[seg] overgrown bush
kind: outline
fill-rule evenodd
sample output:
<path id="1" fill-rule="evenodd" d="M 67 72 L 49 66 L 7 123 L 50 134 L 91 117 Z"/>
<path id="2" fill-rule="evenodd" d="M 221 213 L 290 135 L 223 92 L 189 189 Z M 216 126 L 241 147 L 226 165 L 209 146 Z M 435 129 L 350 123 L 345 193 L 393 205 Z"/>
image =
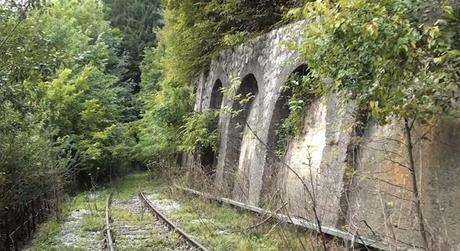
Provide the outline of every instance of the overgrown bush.
<path id="1" fill-rule="evenodd" d="M 209 111 L 198 113 L 194 113 L 189 116 L 185 119 L 185 123 L 182 127 L 181 135 L 182 141 L 180 146 L 180 150 L 191 153 L 195 151 L 199 147 L 205 148 L 208 147 L 215 149 L 217 148 L 217 127 L 212 125 L 217 124 L 219 115 L 220 114 L 219 110 L 207 110 Z"/>

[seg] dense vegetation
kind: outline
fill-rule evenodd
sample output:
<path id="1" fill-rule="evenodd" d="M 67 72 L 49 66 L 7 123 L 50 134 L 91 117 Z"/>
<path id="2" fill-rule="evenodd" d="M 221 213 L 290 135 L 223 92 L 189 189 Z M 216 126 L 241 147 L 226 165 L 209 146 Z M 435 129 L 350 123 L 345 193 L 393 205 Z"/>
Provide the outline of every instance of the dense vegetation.
<path id="1" fill-rule="evenodd" d="M 289 103 L 291 111 L 285 129 L 290 133 L 298 132 L 311 96 L 334 92 L 342 92 L 356 100 L 382 124 L 397 118 L 412 126 L 414 121 L 425 123 L 442 113 L 455 112 L 453 105 L 458 99 L 460 45 L 459 10 L 445 3 L 431 6 L 435 13 L 423 20 L 423 5 L 420 1 L 384 0 L 371 2 L 358 0 L 323 1 L 289 0 L 172 0 L 164 1 L 138 0 L 134 1 L 116 0 L 51 0 L 47 1 L 24 1 L 19 5 L 9 0 L 0 7 L 0 141 L 0 204 L 7 204 L 17 199 L 19 193 L 23 201 L 47 190 L 60 189 L 68 184 L 93 184 L 100 179 L 133 167 L 134 163 L 146 163 L 157 160 L 173 160 L 181 151 L 191 151 L 199 145 L 215 145 L 216 134 L 208 129 L 217 112 L 196 115 L 192 111 L 194 99 L 192 82 L 221 49 L 235 45 L 279 25 L 298 19 L 317 20 L 306 27 L 304 44 L 297 48 L 305 57 L 311 73 L 306 78 L 294 78 L 287 86 L 291 94 Z"/>
<path id="2" fill-rule="evenodd" d="M 156 16 L 133 15 L 132 10 L 119 11 L 122 7 L 115 1 L 110 1 L 111 8 L 119 7 L 117 12 L 110 12 L 110 22 L 104 4 L 99 0 L 71 1 L 28 1 L 17 4 L 9 1 L 0 7 L 0 49 L 2 56 L 0 64 L 0 179 L 1 205 L 14 201 L 19 203 L 51 190 L 60 190 L 67 185 L 88 185 L 131 166 L 133 159 L 131 153 L 136 141 L 131 122 L 137 119 L 140 108 L 136 107 L 135 96 L 136 69 L 142 59 L 141 47 L 154 44 L 153 27 L 157 26 L 160 20 L 158 1 L 143 1 L 136 8 L 157 9 Z M 141 29 L 136 25 L 143 20 L 142 35 L 133 29 Z M 134 40 L 140 39 L 146 43 L 136 43 L 136 49 L 132 45 Z M 128 19 L 136 24 L 124 23 Z"/>

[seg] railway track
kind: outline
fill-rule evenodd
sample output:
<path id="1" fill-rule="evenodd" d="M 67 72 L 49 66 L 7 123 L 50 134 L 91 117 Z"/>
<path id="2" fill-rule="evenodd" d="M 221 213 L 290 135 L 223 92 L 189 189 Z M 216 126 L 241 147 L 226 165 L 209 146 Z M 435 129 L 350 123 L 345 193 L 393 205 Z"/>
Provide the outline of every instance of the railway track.
<path id="1" fill-rule="evenodd" d="M 291 224 L 297 227 L 314 231 L 317 231 L 317 227 L 316 223 L 307 220 L 292 216 L 285 215 L 257 207 L 246 204 L 226 198 L 219 197 L 209 194 L 184 187 L 175 184 L 174 187 L 184 192 L 220 203 L 235 207 L 259 215 L 268 215 L 280 221 Z M 376 240 L 354 235 L 350 233 L 331 227 L 322 226 L 322 230 L 328 237 L 335 238 L 357 245 L 357 250 L 379 250 L 384 251 L 391 250 L 389 244 L 382 241 Z M 418 249 L 412 249 L 408 246 L 397 246 L 395 250 L 420 250 Z"/>
<path id="2" fill-rule="evenodd" d="M 139 193 L 138 197 L 143 208 L 146 208 L 158 221 L 156 225 L 152 222 L 152 226 L 148 226 L 152 228 L 158 227 L 170 232 L 178 235 L 184 244 L 179 245 L 172 250 L 196 250 L 207 251 L 208 249 L 199 243 L 191 236 L 181 229 L 157 209 L 144 193 Z M 106 204 L 106 210 L 105 221 L 106 227 L 104 231 L 105 236 L 104 241 L 103 250 L 110 251 L 123 250 L 122 245 L 118 242 L 115 241 L 115 236 L 119 242 L 122 237 L 130 233 L 123 232 L 119 230 L 114 223 L 117 219 L 112 218 L 112 193 L 107 197 Z M 151 247 L 156 248 L 159 250 L 162 248 L 160 247 Z"/>
<path id="3" fill-rule="evenodd" d="M 139 197 L 144 204 L 147 209 L 159 220 L 163 222 L 170 230 L 175 232 L 181 236 L 190 246 L 197 250 L 205 251 L 209 250 L 195 240 L 191 236 L 181 229 L 170 220 L 156 208 L 155 207 L 151 201 L 146 197 L 144 193 L 140 192 L 142 193 L 139 193 Z"/>

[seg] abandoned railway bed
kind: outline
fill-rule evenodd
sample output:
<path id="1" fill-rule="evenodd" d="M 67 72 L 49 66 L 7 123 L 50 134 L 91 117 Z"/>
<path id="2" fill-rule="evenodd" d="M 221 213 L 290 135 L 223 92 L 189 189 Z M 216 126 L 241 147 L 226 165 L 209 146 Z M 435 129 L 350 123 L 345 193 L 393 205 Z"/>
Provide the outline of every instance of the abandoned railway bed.
<path id="1" fill-rule="evenodd" d="M 270 217 L 276 218 L 277 220 L 285 222 L 301 228 L 308 229 L 312 231 L 317 231 L 317 227 L 316 223 L 307 221 L 307 220 L 292 216 L 289 216 L 267 210 L 225 198 L 217 197 L 209 194 L 184 187 L 175 184 L 174 187 L 184 192 L 220 203 L 235 207 L 258 215 L 271 215 Z M 354 250 L 373 250 L 384 251 L 391 250 L 391 247 L 385 242 L 354 235 L 350 233 L 331 227 L 322 226 L 322 232 L 331 238 L 339 239 L 346 243 L 352 244 Z M 397 246 L 395 250 L 409 250 L 409 248 L 405 246 Z"/>
<path id="2" fill-rule="evenodd" d="M 155 206 L 145 193 L 141 192 L 137 194 L 137 196 L 143 211 L 149 211 L 153 217 L 157 219 L 157 224 L 166 231 L 177 234 L 180 239 L 182 244 L 177 246 L 174 250 L 200 250 L 205 251 L 210 250 L 198 242 L 189 234 L 179 227 Z M 274 213 L 263 209 L 251 206 L 228 199 L 221 198 L 180 186 L 174 185 L 176 189 L 207 199 L 239 208 L 257 215 L 270 215 L 278 220 L 286 222 L 299 227 L 316 231 L 316 225 L 307 221 L 293 217 L 289 217 L 278 213 Z M 357 236 L 350 236 L 350 234 L 339 230 L 322 226 L 323 230 L 325 234 L 349 243 L 354 243 L 356 250 L 389 250 L 385 243 Z M 105 224 L 103 250 L 112 251 L 119 250 L 117 244 L 115 236 L 124 234 L 116 231 L 112 224 L 115 220 L 112 215 L 111 210 L 113 195 L 111 192 L 107 197 L 106 201 L 105 216 Z M 407 250 L 403 247 L 398 247 L 398 250 Z M 151 223 L 153 228 L 154 222 Z"/>
<path id="3" fill-rule="evenodd" d="M 195 250 L 207 251 L 208 249 L 193 239 L 193 237 L 188 234 L 180 228 L 170 220 L 156 208 L 155 207 L 151 201 L 146 197 L 144 193 L 140 192 L 142 193 L 139 193 L 139 197 L 144 204 L 147 209 L 159 220 L 165 224 L 170 230 L 174 231 L 182 237 L 187 243 L 189 245 Z"/>
<path id="4" fill-rule="evenodd" d="M 158 209 L 155 206 L 142 191 L 138 196 L 143 208 L 150 212 L 164 228 L 172 232 L 177 233 L 184 242 L 185 245 L 181 245 L 177 250 L 198 250 L 207 251 L 208 249 L 197 241 L 189 234 L 180 228 L 174 223 L 163 213 Z M 290 223 L 299 227 L 315 230 L 314 224 L 290 217 L 275 213 L 270 212 L 259 208 L 253 207 L 230 200 L 216 197 L 190 189 L 174 185 L 177 189 L 208 199 L 215 200 L 219 202 L 240 208 L 256 214 L 263 215 L 271 214 L 275 218 Z M 354 247 L 358 250 L 388 250 L 387 246 L 383 243 L 376 241 L 359 237 L 353 240 L 348 234 L 334 229 L 323 228 L 323 230 L 328 235 L 341 239 L 347 242 L 354 242 L 359 245 Z M 114 235 L 115 233 L 112 223 L 114 220 L 111 213 L 111 208 L 113 195 L 111 192 L 106 199 L 105 220 L 106 227 L 104 231 L 105 238 L 104 239 L 103 250 L 112 251 L 118 251 Z M 405 250 L 405 248 L 401 248 L 401 250 Z"/>
<path id="5" fill-rule="evenodd" d="M 207 251 L 208 249 L 198 242 L 189 234 L 180 228 L 174 223 L 164 214 L 158 210 L 152 202 L 148 198 L 145 194 L 141 192 L 138 195 L 140 201 L 141 201 L 143 209 L 147 209 L 164 227 L 166 229 L 177 234 L 184 242 L 184 244 L 176 249 L 180 250 L 194 250 Z M 106 227 L 104 231 L 104 236 L 105 236 L 102 250 L 113 251 L 118 250 L 116 241 L 114 236 L 116 231 L 112 226 L 115 219 L 113 217 L 111 212 L 112 200 L 114 194 L 110 193 L 107 198 L 106 202 L 105 217 L 105 223 Z"/>

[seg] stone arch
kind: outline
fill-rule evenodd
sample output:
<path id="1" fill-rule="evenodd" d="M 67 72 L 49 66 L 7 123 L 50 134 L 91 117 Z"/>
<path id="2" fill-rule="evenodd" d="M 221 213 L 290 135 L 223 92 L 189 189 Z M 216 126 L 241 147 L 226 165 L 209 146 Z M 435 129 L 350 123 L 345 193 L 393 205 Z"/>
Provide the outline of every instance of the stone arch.
<path id="1" fill-rule="evenodd" d="M 276 132 L 278 127 L 283 121 L 287 119 L 290 113 L 288 103 L 291 96 L 292 95 L 291 90 L 286 90 L 284 87 L 287 81 L 283 85 L 276 103 L 275 104 L 273 112 L 270 123 L 268 134 L 268 138 L 266 144 L 270 150 L 274 150 L 279 139 L 280 135 Z M 305 76 L 309 74 L 309 69 L 306 64 L 302 64 L 295 69 L 289 76 L 289 78 L 296 76 Z M 272 159 L 274 159 L 269 157 L 274 154 L 267 154 L 267 160 Z"/>
<path id="2" fill-rule="evenodd" d="M 220 79 L 217 79 L 214 84 L 211 94 L 210 107 L 210 109 L 220 109 L 222 104 L 223 98 L 222 87 L 223 87 L 222 83 Z"/>
<path id="3" fill-rule="evenodd" d="M 263 177 L 263 182 L 261 195 L 268 195 L 277 190 L 276 183 L 278 172 L 281 167 L 278 158 L 283 156 L 276 156 L 275 153 L 277 150 L 277 144 L 286 144 L 286 148 L 288 142 L 280 142 L 281 136 L 278 131 L 281 125 L 289 116 L 290 112 L 288 103 L 291 96 L 292 95 L 291 90 L 285 89 L 284 86 L 288 80 L 286 80 L 282 87 L 278 98 L 275 104 L 269 126 L 267 141 L 266 140 L 267 152 L 265 157 L 265 161 Z M 289 78 L 296 76 L 305 76 L 309 74 L 309 69 L 306 64 L 302 64 L 295 69 L 289 76 Z M 266 203 L 265 198 L 261 198 L 261 203 Z"/>
<path id="4" fill-rule="evenodd" d="M 216 167 L 218 159 L 217 160 L 218 154 L 211 146 L 207 146 L 202 150 L 200 158 L 200 162 L 202 167 L 206 172 L 210 174 L 215 172 Z M 221 108 L 223 99 L 222 86 L 222 82 L 218 78 L 214 83 L 213 89 L 212 89 L 210 97 L 210 101 L 209 110 L 216 110 Z M 218 126 L 218 119 L 210 125 L 210 131 L 216 130 Z"/>
<path id="5" fill-rule="evenodd" d="M 239 100 L 233 100 L 232 111 L 239 111 L 238 113 L 230 118 L 228 133 L 228 139 L 226 145 L 227 152 L 225 160 L 224 183 L 231 192 L 235 181 L 235 174 L 238 169 L 238 162 L 240 158 L 242 140 L 243 138 L 243 132 L 247 125 L 246 124 L 255 99 L 256 99 L 259 90 L 257 81 L 254 74 L 250 73 L 243 78 L 235 96 L 245 99 L 247 97 L 251 97 L 248 102 L 239 102 Z"/>

